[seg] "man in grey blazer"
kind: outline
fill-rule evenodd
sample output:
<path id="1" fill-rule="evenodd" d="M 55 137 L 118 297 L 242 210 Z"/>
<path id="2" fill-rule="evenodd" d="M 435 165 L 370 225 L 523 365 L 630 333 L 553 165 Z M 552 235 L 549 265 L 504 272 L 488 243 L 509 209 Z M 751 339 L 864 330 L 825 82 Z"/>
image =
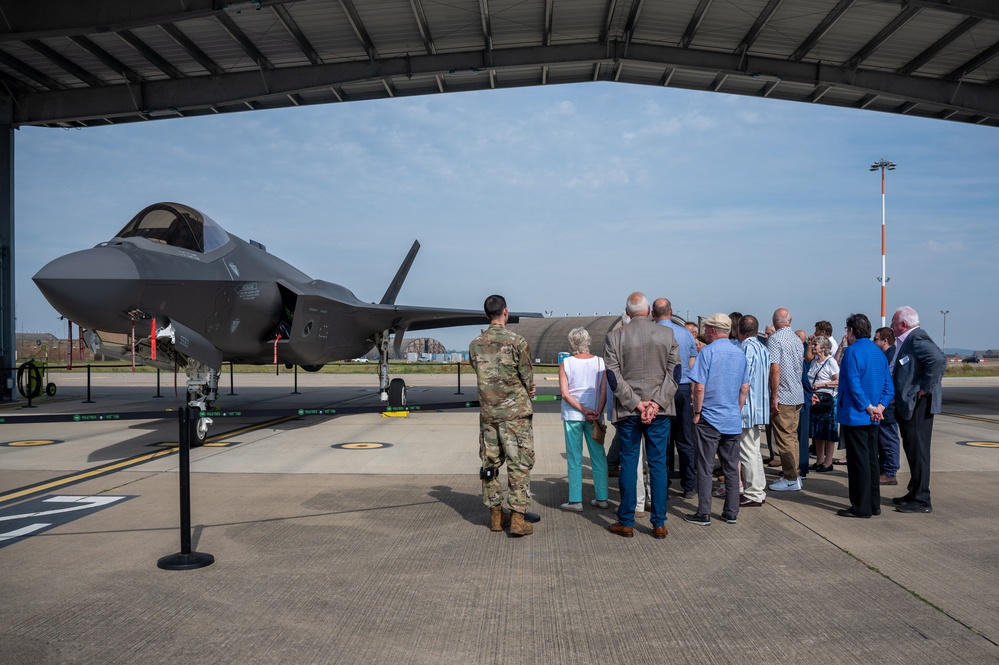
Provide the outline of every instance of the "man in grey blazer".
<path id="1" fill-rule="evenodd" d="M 606 370 L 615 377 L 613 420 L 620 437 L 620 504 L 618 510 L 618 522 L 610 526 L 610 532 L 626 537 L 633 537 L 636 490 L 635 484 L 640 446 L 644 435 L 647 442 L 646 455 L 650 475 L 652 535 L 658 539 L 666 538 L 667 530 L 665 526 L 667 502 L 666 497 L 668 482 L 666 456 L 670 432 L 670 416 L 675 415 L 674 398 L 677 388 L 674 373 L 679 363 L 679 351 L 672 330 L 648 319 L 651 308 L 644 294 L 636 291 L 627 300 L 626 313 L 632 321 L 608 334 L 605 345 Z"/>
<path id="2" fill-rule="evenodd" d="M 920 326 L 918 313 L 910 307 L 901 307 L 892 316 L 891 327 L 896 337 L 897 351 L 891 364 L 895 391 L 895 414 L 911 475 L 906 495 L 892 499 L 897 511 L 905 513 L 931 513 L 932 509 L 929 487 L 930 471 L 930 448 L 934 414 L 940 413 L 942 406 L 942 379 L 946 366 L 946 356 Z"/>

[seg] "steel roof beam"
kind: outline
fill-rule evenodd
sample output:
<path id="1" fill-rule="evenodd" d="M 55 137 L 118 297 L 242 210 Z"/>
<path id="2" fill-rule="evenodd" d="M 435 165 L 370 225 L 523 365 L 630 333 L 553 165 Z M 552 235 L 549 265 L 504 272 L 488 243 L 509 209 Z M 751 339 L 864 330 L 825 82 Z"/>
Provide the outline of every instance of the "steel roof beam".
<path id="1" fill-rule="evenodd" d="M 609 0 L 607 4 L 607 11 L 605 15 L 603 31 L 598 40 L 605 43 L 611 40 L 611 32 L 614 16 L 616 12 L 618 0 Z M 545 45 L 550 45 L 550 40 L 549 42 Z"/>
<path id="2" fill-rule="evenodd" d="M 774 13 L 780 6 L 784 0 L 770 0 L 767 5 L 757 18 L 753 25 L 744 37 L 737 48 L 735 49 L 735 53 L 740 54 L 747 53 L 754 43 Z"/>
<path id="3" fill-rule="evenodd" d="M 857 0 L 841 0 L 823 19 L 806 39 L 793 53 L 790 59 L 796 61 L 802 60 L 818 43 L 835 24 Z"/>
<path id="4" fill-rule="evenodd" d="M 80 35 L 68 37 L 69 39 L 95 57 L 106 67 L 120 76 L 133 83 L 139 83 L 143 81 L 143 77 L 111 55 L 87 37 Z"/>
<path id="5" fill-rule="evenodd" d="M 688 48 L 693 40 L 706 12 L 711 4 L 712 0 L 701 0 L 690 19 L 679 44 L 681 48 Z"/>
<path id="6" fill-rule="evenodd" d="M 491 18 L 487 0 L 479 0 L 480 17 L 484 39 L 484 45 L 487 52 L 491 52 L 493 48 L 493 41 L 491 27 Z"/>
<path id="7" fill-rule="evenodd" d="M 241 47 L 246 55 L 261 69 L 272 69 L 273 65 L 270 62 L 227 14 L 218 14 L 216 19 L 230 35 Z"/>
<path id="8" fill-rule="evenodd" d="M 50 90 L 66 90 L 68 87 L 18 59 L 4 51 L 0 50 L 0 62 L 29 79 Z"/>
<path id="9" fill-rule="evenodd" d="M 181 46 L 198 64 L 210 74 L 219 75 L 223 74 L 224 70 L 220 67 L 173 23 L 165 23 L 160 26 L 162 30 Z"/>
<path id="10" fill-rule="evenodd" d="M 361 44 L 368 56 L 369 60 L 373 62 L 378 58 L 378 54 L 370 37 L 367 32 L 365 27 L 351 0 L 338 0 L 340 5 L 344 12 L 348 21 Z"/>
<path id="11" fill-rule="evenodd" d="M 912 74 L 926 64 L 934 57 L 958 38 L 966 33 L 983 21 L 982 18 L 971 17 L 966 19 L 960 24 L 952 29 L 904 66 L 896 72 L 903 75 Z"/>
<path id="12" fill-rule="evenodd" d="M 546 47 L 551 45 L 553 25 L 554 4 L 554 0 L 545 0 L 545 10 L 543 32 L 543 43 Z M 605 38 L 600 41 L 606 41 L 606 38 Z"/>
<path id="13" fill-rule="evenodd" d="M 863 70 L 847 71 L 837 66 L 717 52 L 633 43 L 626 63 L 663 65 L 667 70 L 680 69 L 744 76 L 743 61 L 749 70 L 780 77 L 783 82 L 836 88 L 910 100 L 914 103 L 942 106 L 999 120 L 999 88 L 980 84 L 945 81 L 923 77 L 906 77 L 888 72 Z M 476 51 L 422 56 L 391 58 L 372 63 L 364 61 L 305 66 L 258 72 L 232 72 L 220 77 L 204 76 L 146 82 L 143 87 L 144 108 L 168 108 L 189 109 L 206 108 L 213 104 L 230 105 L 267 96 L 303 93 L 354 82 L 408 76 L 435 76 L 452 70 L 485 69 L 485 52 Z M 62 121 L 134 114 L 135 106 L 126 85 L 111 85 L 98 91 L 90 88 L 18 95 L 14 113 L 16 124 L 45 124 Z M 603 62 L 612 66 L 615 58 L 607 56 L 605 44 L 593 43 L 494 50 L 494 68 L 573 64 L 592 64 L 596 73 Z"/>
<path id="14" fill-rule="evenodd" d="M 421 0 L 409 0 L 424 44 L 425 50 L 427 54 L 436 54 L 436 49 L 427 19 L 422 5 Z"/>
<path id="15" fill-rule="evenodd" d="M 999 54 L 999 42 L 993 43 L 993 45 L 981 52 L 976 56 L 955 69 L 943 78 L 949 81 L 958 81 L 962 79 L 970 73 L 981 67 L 994 58 Z"/>
<path id="16" fill-rule="evenodd" d="M 139 2 L 128 0 L 105 0 L 99 3 L 99 10 L 94 8 L 95 2 L 82 2 L 78 0 L 45 0 L 45 1 L 5 3 L 4 12 L 10 24 L 19 26 L 16 32 L 0 33 L 0 43 L 6 42 L 63 37 L 85 34 L 117 33 L 123 31 L 213 16 L 223 13 L 223 7 L 229 0 L 143 0 Z M 295 0 L 259 0 L 261 7 L 266 7 L 293 4 Z M 187 7 L 178 12 L 178 6 Z M 98 15 L 101 22 L 94 22 Z"/>
<path id="17" fill-rule="evenodd" d="M 24 43 L 82 82 L 93 87 L 99 87 L 105 85 L 105 82 L 53 49 L 45 43 L 38 40 L 26 40 Z"/>
<path id="18" fill-rule="evenodd" d="M 630 42 L 634 33 L 634 30 L 644 4 L 644 0 L 634 0 L 625 27 L 625 42 L 626 48 Z"/>
<path id="19" fill-rule="evenodd" d="M 152 64 L 168 76 L 172 78 L 185 78 L 186 75 L 172 65 L 133 33 L 129 30 L 124 30 L 115 34 L 127 44 L 136 50 Z"/>
<path id="20" fill-rule="evenodd" d="M 980 19 L 999 20 L 999 5 L 993 0 L 890 0 L 895 4 L 900 4 L 904 6 L 912 6 L 959 14 Z"/>
<path id="21" fill-rule="evenodd" d="M 322 61 L 318 54 L 300 28 L 291 16 L 289 11 L 283 5 L 276 5 L 270 8 L 296 43 L 301 51 L 310 61 L 314 65 L 321 64 Z"/>
<path id="22" fill-rule="evenodd" d="M 849 69 L 855 69 L 874 53 L 879 47 L 921 11 L 921 8 L 911 6 L 906 8 L 899 14 L 871 39 L 864 47 L 848 60 L 846 67 Z"/>

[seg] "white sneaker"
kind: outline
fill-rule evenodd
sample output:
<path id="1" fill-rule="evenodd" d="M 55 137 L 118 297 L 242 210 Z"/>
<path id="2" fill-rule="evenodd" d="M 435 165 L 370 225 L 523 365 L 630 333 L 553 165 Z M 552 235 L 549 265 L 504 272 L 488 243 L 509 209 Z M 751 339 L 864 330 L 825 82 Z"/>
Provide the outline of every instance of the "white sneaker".
<path id="1" fill-rule="evenodd" d="M 593 499 L 590 501 L 590 505 L 596 507 L 603 509 L 608 508 L 608 502 L 605 500 L 601 501 L 599 500 Z"/>
<path id="2" fill-rule="evenodd" d="M 769 488 L 772 491 L 797 491 L 801 489 L 801 482 L 799 477 L 794 480 L 790 481 L 786 479 L 781 479 L 770 485 Z"/>
<path id="3" fill-rule="evenodd" d="M 583 507 L 581 502 L 567 502 L 560 506 L 562 510 L 572 511 L 579 512 L 583 511 Z"/>

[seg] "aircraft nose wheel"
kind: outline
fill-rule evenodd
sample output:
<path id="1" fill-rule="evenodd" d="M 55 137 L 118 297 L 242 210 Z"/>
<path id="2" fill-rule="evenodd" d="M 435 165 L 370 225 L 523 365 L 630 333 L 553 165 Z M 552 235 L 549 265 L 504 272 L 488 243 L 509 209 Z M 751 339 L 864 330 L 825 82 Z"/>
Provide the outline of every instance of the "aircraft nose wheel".
<path id="1" fill-rule="evenodd" d="M 213 424 L 213 419 L 205 417 L 198 420 L 196 431 L 198 440 L 202 442 L 205 440 L 210 425 Z"/>
<path id="2" fill-rule="evenodd" d="M 406 405 L 406 388 L 405 381 L 399 377 L 391 380 L 389 387 L 389 407 L 401 407 Z"/>

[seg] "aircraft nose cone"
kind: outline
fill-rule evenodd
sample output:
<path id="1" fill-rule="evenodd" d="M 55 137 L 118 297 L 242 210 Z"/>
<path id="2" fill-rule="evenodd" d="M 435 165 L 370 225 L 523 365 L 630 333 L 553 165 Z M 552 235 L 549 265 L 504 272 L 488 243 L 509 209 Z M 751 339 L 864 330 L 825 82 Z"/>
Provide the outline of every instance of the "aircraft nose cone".
<path id="1" fill-rule="evenodd" d="M 127 320 L 123 312 L 138 305 L 141 288 L 138 271 L 135 264 L 127 254 L 118 249 L 110 247 L 99 247 L 77 252 L 55 259 L 34 275 L 33 280 L 47 300 L 58 312 L 72 321 L 88 328 L 109 331 L 114 331 L 124 325 Z"/>

